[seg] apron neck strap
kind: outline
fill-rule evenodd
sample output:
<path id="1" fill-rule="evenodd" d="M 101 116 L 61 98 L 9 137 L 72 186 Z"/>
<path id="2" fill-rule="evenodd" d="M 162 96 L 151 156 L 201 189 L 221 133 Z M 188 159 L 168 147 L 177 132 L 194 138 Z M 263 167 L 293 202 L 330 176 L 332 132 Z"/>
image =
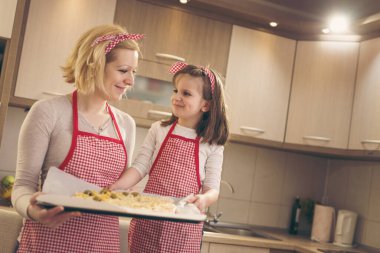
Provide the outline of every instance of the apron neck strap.
<path id="1" fill-rule="evenodd" d="M 77 90 L 75 90 L 72 94 L 72 99 L 73 115 L 73 127 L 74 133 L 75 135 L 78 131 L 78 113 L 77 96 Z"/>

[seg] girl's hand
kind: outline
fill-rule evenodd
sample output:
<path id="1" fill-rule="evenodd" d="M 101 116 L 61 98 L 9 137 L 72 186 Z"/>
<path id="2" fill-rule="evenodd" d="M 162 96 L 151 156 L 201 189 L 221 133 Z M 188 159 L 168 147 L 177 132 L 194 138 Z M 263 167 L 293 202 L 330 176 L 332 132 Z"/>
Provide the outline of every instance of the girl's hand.
<path id="1" fill-rule="evenodd" d="M 193 204 L 202 212 L 204 212 L 208 206 L 208 204 L 207 206 L 208 201 L 207 197 L 203 194 L 199 194 L 191 197 L 187 200 L 188 203 L 192 203 Z"/>
<path id="2" fill-rule="evenodd" d="M 42 207 L 38 205 L 36 198 L 43 192 L 37 192 L 33 194 L 30 200 L 30 204 L 27 209 L 27 214 L 32 220 L 37 221 L 46 226 L 50 228 L 56 228 L 72 217 L 77 217 L 82 214 L 79 212 L 64 212 L 64 206 L 58 206 L 48 209 Z"/>

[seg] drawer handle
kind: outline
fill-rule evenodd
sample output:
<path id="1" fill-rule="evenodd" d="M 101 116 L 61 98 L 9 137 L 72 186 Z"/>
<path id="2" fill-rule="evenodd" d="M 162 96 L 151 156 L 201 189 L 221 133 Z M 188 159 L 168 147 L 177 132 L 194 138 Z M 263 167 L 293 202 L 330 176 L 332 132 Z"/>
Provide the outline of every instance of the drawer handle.
<path id="1" fill-rule="evenodd" d="M 48 92 L 44 91 L 46 92 L 42 92 L 42 94 L 53 96 L 63 96 L 64 94 L 56 92 Z"/>
<path id="2" fill-rule="evenodd" d="M 244 131 L 248 131 L 253 132 L 260 133 L 260 134 L 265 132 L 264 130 L 257 128 L 245 126 L 240 126 L 240 129 Z"/>
<path id="3" fill-rule="evenodd" d="M 174 60 L 181 61 L 185 62 L 185 58 L 169 54 L 161 53 L 157 53 L 156 56 L 158 57 Z"/>
<path id="4" fill-rule="evenodd" d="M 307 139 L 319 141 L 327 142 L 331 141 L 331 139 L 326 137 L 312 136 L 303 136 L 303 139 Z"/>
<path id="5" fill-rule="evenodd" d="M 364 140 L 360 142 L 363 144 L 380 144 L 380 140 Z"/>
<path id="6" fill-rule="evenodd" d="M 148 110 L 148 114 L 154 115 L 156 116 L 160 116 L 169 117 L 173 114 L 171 113 L 162 111 L 152 110 Z"/>

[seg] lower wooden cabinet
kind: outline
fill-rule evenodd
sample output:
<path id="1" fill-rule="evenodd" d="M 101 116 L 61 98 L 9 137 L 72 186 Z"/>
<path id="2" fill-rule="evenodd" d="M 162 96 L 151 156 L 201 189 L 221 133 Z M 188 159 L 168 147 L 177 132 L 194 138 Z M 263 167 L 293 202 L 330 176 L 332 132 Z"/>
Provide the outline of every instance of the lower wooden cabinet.
<path id="1" fill-rule="evenodd" d="M 201 249 L 201 253 L 208 253 L 209 251 L 210 243 L 206 242 L 202 242 Z"/>
<path id="2" fill-rule="evenodd" d="M 253 247 L 247 246 L 232 245 L 226 244 L 222 244 L 210 243 L 208 253 L 270 253 L 270 249 L 266 248 Z M 202 250 L 202 253 L 204 253 L 207 251 L 203 252 Z"/>

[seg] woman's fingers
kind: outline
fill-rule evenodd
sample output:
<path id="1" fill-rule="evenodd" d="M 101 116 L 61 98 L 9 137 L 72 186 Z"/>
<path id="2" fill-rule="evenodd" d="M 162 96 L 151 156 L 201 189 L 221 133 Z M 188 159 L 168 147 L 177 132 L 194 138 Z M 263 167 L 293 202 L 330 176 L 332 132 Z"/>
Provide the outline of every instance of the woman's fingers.
<path id="1" fill-rule="evenodd" d="M 81 214 L 82 213 L 74 211 L 76 212 L 63 212 L 58 214 L 53 217 L 51 221 L 47 224 L 48 227 L 53 228 L 53 229 L 58 227 L 68 220 L 74 217 L 77 217 L 81 215 Z"/>
<path id="2" fill-rule="evenodd" d="M 59 226 L 66 221 L 71 218 L 80 216 L 81 214 L 82 213 L 76 211 L 72 212 L 65 212 L 63 207 L 62 206 L 58 206 L 50 209 L 42 209 L 41 212 L 41 217 L 39 221 L 46 226 L 50 227 L 51 228 L 55 228 Z"/>
<path id="3" fill-rule="evenodd" d="M 37 221 L 46 226 L 52 228 L 56 228 L 69 219 L 73 217 L 81 216 L 81 212 L 65 212 L 63 206 L 58 206 L 47 209 L 42 207 L 37 204 L 37 198 L 40 194 L 44 194 L 40 192 L 36 192 L 38 193 L 33 194 L 30 199 L 30 204 L 28 208 L 28 213 L 29 217 L 36 221 Z"/>

